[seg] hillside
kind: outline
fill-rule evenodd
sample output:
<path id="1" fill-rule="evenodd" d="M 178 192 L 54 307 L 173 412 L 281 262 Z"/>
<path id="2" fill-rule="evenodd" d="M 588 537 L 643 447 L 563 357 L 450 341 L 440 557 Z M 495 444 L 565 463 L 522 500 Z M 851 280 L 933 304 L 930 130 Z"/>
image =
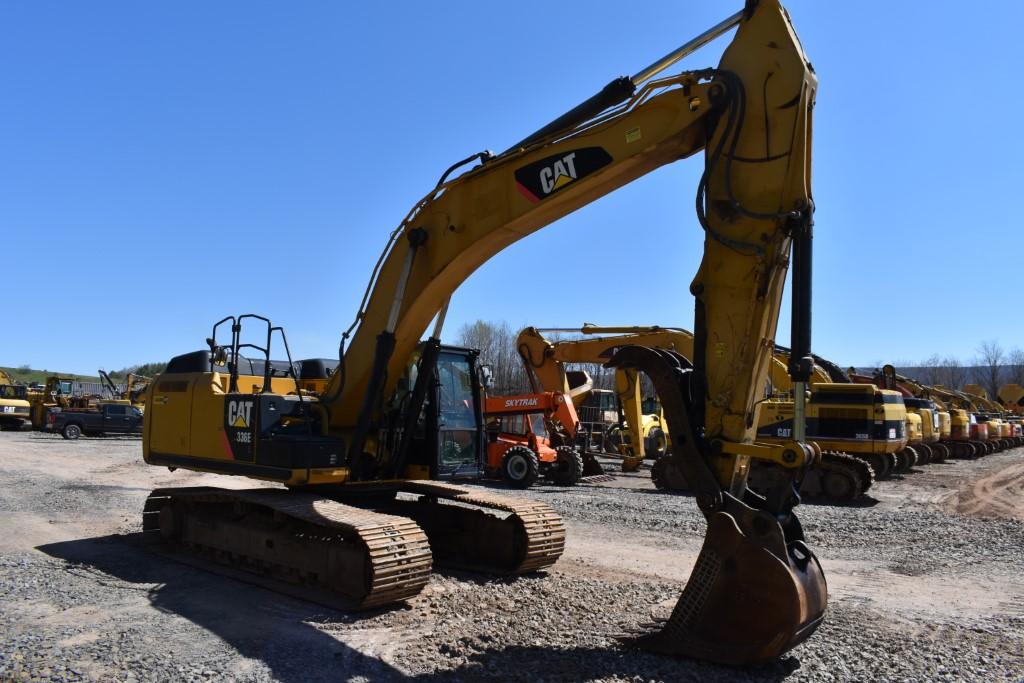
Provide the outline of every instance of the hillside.
<path id="1" fill-rule="evenodd" d="M 84 375 L 44 369 L 40 370 L 25 368 L 18 368 L 4 367 L 0 366 L 0 368 L 9 374 L 17 383 L 28 384 L 38 383 L 43 385 L 49 376 L 56 375 L 84 382 L 100 382 L 99 375 Z"/>
<path id="2" fill-rule="evenodd" d="M 101 381 L 98 375 L 85 375 L 45 369 L 38 370 L 24 366 L 17 368 L 0 366 L 0 369 L 4 370 L 14 379 L 16 383 L 29 384 L 37 383 L 44 384 L 47 377 L 55 375 L 83 382 L 94 382 L 98 383 Z M 112 379 L 116 382 L 124 380 L 128 372 L 132 372 L 151 377 L 163 371 L 167 363 L 148 363 L 140 366 L 132 366 L 109 372 Z"/>

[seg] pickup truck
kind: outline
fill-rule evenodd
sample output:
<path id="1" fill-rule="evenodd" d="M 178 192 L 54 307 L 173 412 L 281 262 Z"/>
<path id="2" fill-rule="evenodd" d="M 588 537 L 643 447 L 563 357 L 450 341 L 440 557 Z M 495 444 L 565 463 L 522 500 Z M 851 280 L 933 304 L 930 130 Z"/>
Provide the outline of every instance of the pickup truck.
<path id="1" fill-rule="evenodd" d="M 84 434 L 92 436 L 117 433 L 124 434 L 141 433 L 143 425 L 143 414 L 141 410 L 126 403 L 107 403 L 98 405 L 95 410 L 66 410 L 51 412 L 48 417 L 48 429 L 61 435 L 66 439 L 77 439 Z"/>

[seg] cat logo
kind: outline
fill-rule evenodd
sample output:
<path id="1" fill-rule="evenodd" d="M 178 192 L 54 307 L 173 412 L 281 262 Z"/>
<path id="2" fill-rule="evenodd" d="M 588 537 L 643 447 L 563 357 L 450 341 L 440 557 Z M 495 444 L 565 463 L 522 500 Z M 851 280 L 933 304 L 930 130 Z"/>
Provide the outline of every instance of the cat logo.
<path id="1" fill-rule="evenodd" d="M 554 162 L 552 166 L 542 168 L 539 175 L 541 186 L 545 194 L 550 194 L 554 189 L 559 188 L 577 178 L 576 170 L 574 165 L 575 151 L 566 155 L 561 159 Z"/>
<path id="2" fill-rule="evenodd" d="M 522 195 L 532 203 L 537 203 L 590 174 L 611 163 L 612 157 L 601 147 L 588 147 L 573 150 L 541 159 L 516 170 L 514 174 L 517 188 Z"/>
<path id="3" fill-rule="evenodd" d="M 253 401 L 229 401 L 227 408 L 227 424 L 235 428 L 247 429 L 251 423 L 251 412 L 253 405 Z"/>

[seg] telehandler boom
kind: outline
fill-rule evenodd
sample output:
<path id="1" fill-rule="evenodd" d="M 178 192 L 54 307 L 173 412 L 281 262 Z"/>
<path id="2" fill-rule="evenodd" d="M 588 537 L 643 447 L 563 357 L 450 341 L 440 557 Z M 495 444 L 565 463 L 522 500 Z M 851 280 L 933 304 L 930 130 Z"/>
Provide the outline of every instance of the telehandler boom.
<path id="1" fill-rule="evenodd" d="M 704 233 L 704 258 L 689 291 L 696 297 L 694 362 L 658 349 L 629 345 L 609 360 L 613 366 L 644 371 L 654 382 L 681 461 L 709 528 L 692 576 L 664 628 L 637 638 L 635 644 L 654 651 L 740 665 L 774 659 L 808 637 L 822 621 L 827 601 L 825 579 L 797 521 L 794 483 L 816 455 L 803 441 L 801 400 L 792 438 L 773 445 L 755 444 L 753 416 L 770 360 L 788 266 L 793 263 L 793 360 L 789 367 L 800 397 L 810 372 L 810 285 L 813 200 L 810 189 L 811 121 L 817 79 L 778 0 L 760 0 L 630 78 L 624 77 L 499 155 L 481 151 L 452 166 L 395 230 L 373 273 L 355 321 L 342 338 L 356 331 L 320 395 L 300 391 L 295 362 L 271 362 L 271 339 L 285 335 L 267 319 L 251 315 L 226 318 L 213 329 L 208 350 L 174 358 L 147 394 L 144 457 L 149 464 L 231 474 L 278 482 L 288 489 L 163 489 L 152 492 L 144 512 L 144 530 L 170 545 L 257 581 L 326 601 L 362 609 L 408 598 L 424 586 L 433 562 L 520 573 L 551 565 L 561 553 L 565 527 L 549 506 L 430 480 L 470 471 L 481 450 L 479 385 L 473 351 L 440 347 L 440 332 L 450 296 L 471 273 L 504 247 L 665 164 L 705 151 L 704 172 L 697 191 L 698 219 Z M 717 68 L 656 77 L 669 66 L 735 25 L 737 29 Z M 763 497 L 745 486 L 752 458 L 774 463 L 775 481 Z M 243 336 L 243 322 L 260 321 L 259 342 Z M 221 344 L 216 333 L 230 325 L 231 343 Z M 425 344 L 419 341 L 434 318 L 434 331 Z M 474 161 L 479 164 L 455 177 L 455 170 Z M 264 357 L 262 361 L 244 358 L 243 349 Z"/>

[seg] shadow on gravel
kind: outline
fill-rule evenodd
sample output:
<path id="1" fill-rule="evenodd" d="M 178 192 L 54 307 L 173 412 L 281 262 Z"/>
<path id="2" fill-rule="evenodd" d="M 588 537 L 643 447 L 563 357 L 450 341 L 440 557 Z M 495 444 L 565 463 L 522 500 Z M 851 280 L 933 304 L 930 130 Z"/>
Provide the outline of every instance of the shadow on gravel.
<path id="1" fill-rule="evenodd" d="M 799 660 L 792 656 L 772 664 L 741 668 L 733 668 L 690 660 L 670 658 L 622 648 L 594 647 L 563 648 L 540 646 L 530 647 L 510 646 L 503 648 L 491 648 L 471 654 L 466 663 L 454 669 L 414 677 L 410 679 L 419 683 L 446 683 L 450 681 L 536 681 L 573 683 L 585 680 L 605 680 L 611 678 L 645 681 L 655 680 L 716 682 L 777 683 L 784 680 L 800 667 Z"/>
<path id="2" fill-rule="evenodd" d="M 853 508 L 868 508 L 876 506 L 880 501 L 874 497 L 862 495 L 861 497 L 851 501 L 830 501 L 826 499 L 820 499 L 806 498 L 801 500 L 801 505 L 820 507 Z"/>
<path id="3" fill-rule="evenodd" d="M 139 534 L 96 537 L 39 546 L 37 550 L 68 563 L 67 571 L 95 571 L 95 579 L 100 585 L 113 578 L 139 587 L 119 586 L 144 592 L 157 610 L 180 616 L 212 633 L 245 657 L 261 661 L 270 669 L 275 680 L 294 683 L 316 680 L 339 680 L 355 674 L 374 680 L 401 680 L 406 678 L 400 671 L 374 657 L 366 656 L 306 622 L 352 623 L 381 614 L 385 609 L 351 615 L 277 594 L 252 585 L 208 573 L 162 557 L 146 549 Z M 174 648 L 169 638 L 161 646 Z"/>
<path id="4" fill-rule="evenodd" d="M 65 571 L 76 574 L 88 573 L 97 584 L 143 593 L 157 610 L 182 617 L 221 639 L 242 656 L 260 661 L 269 668 L 274 679 L 288 683 L 343 680 L 356 677 L 371 681 L 415 681 L 421 683 L 446 683 L 450 681 L 574 681 L 609 678 L 778 683 L 800 668 L 799 660 L 792 656 L 774 664 L 738 669 L 684 659 L 675 659 L 617 647 L 514 646 L 481 648 L 466 655 L 467 661 L 453 668 L 411 677 L 376 657 L 368 656 L 314 627 L 315 623 L 354 624 L 387 610 L 348 614 L 298 600 L 175 562 L 147 550 L 139 534 L 103 536 L 38 546 L 37 550 L 66 562 Z M 474 583 L 514 583 L 516 577 L 491 577 L 442 569 L 443 574 Z M 175 653 L 176 639 L 195 639 L 193 633 L 172 630 L 163 636 L 155 651 Z M 399 625 L 386 639 L 401 638 Z M 487 637 L 500 642 L 500 632 Z M 418 643 L 411 641 L 404 646 L 415 649 Z"/>

